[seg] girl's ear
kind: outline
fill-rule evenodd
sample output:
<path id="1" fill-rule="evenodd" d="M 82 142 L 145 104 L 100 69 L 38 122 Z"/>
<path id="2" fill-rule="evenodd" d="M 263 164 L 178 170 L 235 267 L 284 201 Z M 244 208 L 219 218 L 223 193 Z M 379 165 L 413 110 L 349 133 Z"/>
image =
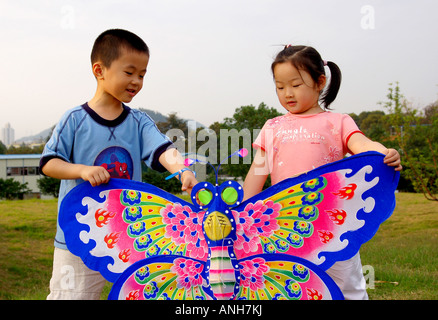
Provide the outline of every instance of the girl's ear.
<path id="1" fill-rule="evenodd" d="M 103 73 L 104 69 L 103 64 L 99 61 L 94 63 L 93 62 L 92 69 L 93 73 L 97 80 L 102 80 L 103 78 Z"/>
<path id="2" fill-rule="evenodd" d="M 324 88 L 326 84 L 327 78 L 325 75 L 320 75 L 319 79 L 318 77 L 317 87 L 318 91 L 322 91 Z"/>

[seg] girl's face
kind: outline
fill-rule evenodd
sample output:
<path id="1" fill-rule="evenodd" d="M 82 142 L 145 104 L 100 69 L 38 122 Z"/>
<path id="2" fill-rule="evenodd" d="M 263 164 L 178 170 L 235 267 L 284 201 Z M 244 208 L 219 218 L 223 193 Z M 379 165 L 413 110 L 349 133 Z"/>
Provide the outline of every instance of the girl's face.
<path id="1" fill-rule="evenodd" d="M 320 92 L 325 87 L 326 77 L 322 74 L 318 83 L 314 82 L 309 73 L 303 70 L 299 70 L 293 66 L 291 62 L 287 62 L 277 64 L 274 69 L 274 76 L 277 95 L 282 106 L 289 112 L 293 114 L 314 114 L 323 112 L 323 110 L 318 103 Z"/>

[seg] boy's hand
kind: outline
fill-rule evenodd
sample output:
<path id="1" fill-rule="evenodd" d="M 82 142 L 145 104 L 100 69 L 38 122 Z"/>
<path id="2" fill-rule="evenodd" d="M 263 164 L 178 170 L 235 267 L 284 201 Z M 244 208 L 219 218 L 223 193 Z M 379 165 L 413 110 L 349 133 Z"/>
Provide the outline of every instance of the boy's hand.
<path id="1" fill-rule="evenodd" d="M 182 186 L 181 190 L 184 191 L 186 191 L 190 196 L 193 187 L 198 183 L 198 182 L 193 173 L 189 170 L 185 171 L 181 174 L 181 180 Z"/>
<path id="2" fill-rule="evenodd" d="M 103 183 L 108 183 L 110 179 L 110 175 L 107 170 L 103 167 L 99 166 L 84 166 L 81 170 L 81 178 L 86 181 L 89 181 L 93 187 L 97 186 Z"/>
<path id="3" fill-rule="evenodd" d="M 86 181 L 89 181 L 93 187 L 110 181 L 110 175 L 106 169 L 102 167 L 98 166 L 88 166 L 81 164 L 69 163 L 61 159 L 57 158 L 53 158 L 46 163 L 42 169 L 43 173 L 51 177 L 58 179 L 79 179 L 81 178 Z"/>
<path id="4" fill-rule="evenodd" d="M 383 162 L 389 166 L 395 167 L 395 171 L 401 171 L 402 169 L 401 161 L 399 152 L 397 150 L 393 149 L 387 149 L 387 152 Z"/>

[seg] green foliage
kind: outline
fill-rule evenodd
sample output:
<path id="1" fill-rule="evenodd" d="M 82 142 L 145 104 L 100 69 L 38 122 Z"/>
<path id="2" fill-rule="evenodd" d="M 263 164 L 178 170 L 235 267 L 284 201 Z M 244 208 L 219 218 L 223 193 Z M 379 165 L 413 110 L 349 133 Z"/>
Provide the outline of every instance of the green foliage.
<path id="1" fill-rule="evenodd" d="M 417 192 L 424 193 L 427 199 L 433 200 L 437 200 L 438 186 L 438 169 L 437 165 L 438 135 L 438 101 L 429 105 L 422 109 L 413 108 L 404 97 L 400 90 L 399 84 L 397 82 L 389 87 L 386 101 L 378 103 L 387 111 L 387 115 L 382 111 L 363 112 L 358 115 L 354 114 L 350 114 L 364 134 L 371 139 L 380 142 L 389 148 L 393 148 L 399 150 L 402 158 L 403 172 L 402 170 L 399 184 L 399 190 L 411 192 Z"/>
<path id="2" fill-rule="evenodd" d="M 27 187 L 28 183 L 27 182 L 23 184 L 11 178 L 7 179 L 0 179 L 0 199 L 10 199 L 8 200 L 17 199 L 23 199 L 24 194 L 30 192 L 31 190 Z"/>
<path id="3" fill-rule="evenodd" d="M 51 195 L 57 198 L 59 194 L 60 184 L 60 180 L 51 177 L 45 176 L 37 180 L 37 183 L 40 190 L 42 194 L 43 194 Z"/>
<path id="4" fill-rule="evenodd" d="M 158 187 L 168 192 L 173 193 L 181 193 L 181 184 L 179 180 L 174 178 L 167 180 L 164 179 L 170 174 L 169 172 L 161 173 L 157 171 L 148 168 L 144 168 L 142 175 L 142 179 L 143 181 Z"/>
<path id="5" fill-rule="evenodd" d="M 0 143 L 0 154 L 6 154 L 7 152 L 7 148 L 2 142 L 1 140 Z"/>
<path id="6" fill-rule="evenodd" d="M 364 134 L 372 140 L 376 141 L 380 141 L 387 140 L 389 136 L 390 130 L 390 126 L 386 119 L 387 117 L 383 111 L 365 111 L 357 115 L 353 113 L 350 115 Z"/>
<path id="7" fill-rule="evenodd" d="M 250 130 L 255 129 L 261 129 L 265 122 L 269 119 L 282 115 L 282 114 L 274 108 L 269 108 L 266 104 L 262 102 L 257 108 L 252 105 L 242 106 L 236 109 L 234 114 L 232 118 L 225 118 L 223 123 L 222 128 L 230 129 L 234 128 L 235 129 L 240 130 L 245 128 Z"/>
<path id="8" fill-rule="evenodd" d="M 243 129 L 247 131 L 251 135 L 250 140 L 252 143 L 256 138 L 261 129 L 267 120 L 282 115 L 276 108 L 268 107 L 263 101 L 257 108 L 252 105 L 243 106 L 235 110 L 233 117 L 224 119 L 224 122 L 219 125 L 219 129 L 226 129 L 230 130 L 234 129 L 241 133 Z M 244 179 L 251 165 L 254 155 L 251 151 L 252 148 L 250 144 L 247 148 L 249 152 L 247 157 L 248 159 L 239 158 L 239 164 L 225 164 L 222 168 L 225 173 L 236 178 L 240 177 Z M 231 154 L 244 146 L 243 143 L 243 136 L 241 136 L 237 145 L 234 146 L 226 141 L 221 141 L 222 144 L 227 144 L 229 149 L 227 154 Z M 270 179 L 267 179 L 265 186 L 270 186 Z M 216 127 L 212 127 L 210 128 L 217 131 L 217 124 Z M 221 136 L 219 132 L 219 141 Z"/>
<path id="9" fill-rule="evenodd" d="M 41 154 L 43 150 L 44 146 L 45 145 L 43 145 L 32 147 L 29 146 L 24 143 L 23 142 L 20 146 L 16 147 L 12 145 L 7 149 L 6 154 Z"/>
<path id="10" fill-rule="evenodd" d="M 391 137 L 400 151 L 402 157 L 404 170 L 402 173 L 406 179 L 410 180 L 416 192 L 422 192 L 428 200 L 438 201 L 438 156 L 437 152 L 438 148 L 438 102 L 426 107 L 423 112 L 412 107 L 409 104 L 400 92 L 399 84 L 395 83 L 394 87 L 390 84 L 389 92 L 387 96 L 388 100 L 382 104 L 389 112 L 387 120 L 391 127 L 392 133 Z"/>
<path id="11" fill-rule="evenodd" d="M 161 122 L 157 122 L 157 126 L 160 130 L 161 132 L 165 133 L 169 130 L 174 129 L 180 129 L 183 133 L 185 137 L 187 137 L 188 131 L 187 122 L 184 120 L 179 118 L 176 113 L 170 113 L 168 116 L 166 121 Z"/>

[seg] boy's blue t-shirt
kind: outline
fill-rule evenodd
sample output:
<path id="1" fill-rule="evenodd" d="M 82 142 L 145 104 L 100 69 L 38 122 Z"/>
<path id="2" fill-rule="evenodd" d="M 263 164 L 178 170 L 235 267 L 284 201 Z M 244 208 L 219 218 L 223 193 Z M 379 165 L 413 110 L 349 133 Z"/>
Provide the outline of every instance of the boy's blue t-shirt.
<path id="1" fill-rule="evenodd" d="M 109 121 L 102 118 L 85 103 L 66 112 L 56 126 L 50 139 L 45 146 L 40 163 L 40 170 L 51 158 L 59 158 L 67 162 L 92 166 L 104 166 L 113 178 L 121 178 L 142 181 L 142 160 L 149 167 L 158 171 L 166 170 L 158 161 L 160 155 L 170 147 L 172 147 L 172 142 L 163 134 L 159 130 L 152 119 L 147 115 L 139 110 L 135 110 L 123 105 L 123 112 L 117 119 Z M 80 179 L 75 180 L 61 180 L 58 202 L 58 209 L 65 195 L 73 188 L 84 181 Z M 63 232 L 58 223 L 55 239 L 55 247 L 67 249 Z"/>

